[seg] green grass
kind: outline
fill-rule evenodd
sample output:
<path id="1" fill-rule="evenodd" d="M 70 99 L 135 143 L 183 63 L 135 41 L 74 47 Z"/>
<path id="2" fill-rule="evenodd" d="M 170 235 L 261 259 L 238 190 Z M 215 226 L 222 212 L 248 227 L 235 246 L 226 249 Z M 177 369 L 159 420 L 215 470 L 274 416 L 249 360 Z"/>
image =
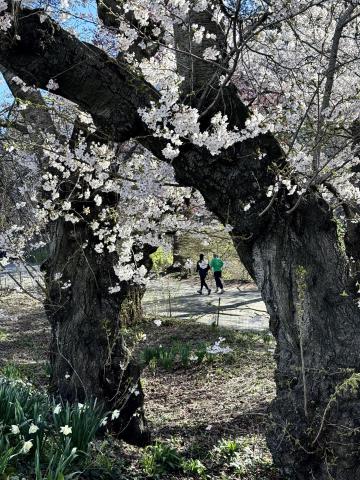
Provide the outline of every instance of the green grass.
<path id="1" fill-rule="evenodd" d="M 17 380 L 24 379 L 24 372 L 22 368 L 13 362 L 7 362 L 0 370 L 0 375 L 7 378 L 8 379 Z"/>

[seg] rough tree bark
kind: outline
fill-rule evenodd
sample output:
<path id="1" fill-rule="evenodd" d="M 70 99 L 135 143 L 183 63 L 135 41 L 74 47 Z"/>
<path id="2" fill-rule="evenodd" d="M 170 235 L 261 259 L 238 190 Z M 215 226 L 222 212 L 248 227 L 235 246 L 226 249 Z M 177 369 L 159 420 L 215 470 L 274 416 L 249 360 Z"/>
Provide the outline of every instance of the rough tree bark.
<path id="1" fill-rule="evenodd" d="M 104 402 L 107 408 L 120 410 L 120 417 L 109 426 L 122 438 L 131 443 L 142 446 L 149 442 L 149 432 L 147 428 L 143 410 L 144 397 L 140 381 L 140 366 L 131 358 L 122 330 L 126 323 L 123 307 L 133 297 L 134 289 L 128 282 L 122 282 L 120 292 L 110 294 L 107 290 L 117 282 L 113 267 L 117 262 L 117 253 L 99 255 L 91 248 L 91 233 L 87 225 L 76 224 L 76 228 L 61 219 L 54 224 L 49 258 L 44 265 L 45 275 L 48 292 L 45 306 L 52 329 L 50 386 L 53 392 L 70 401 L 82 401 L 92 398 L 97 398 Z M 84 251 L 81 245 L 87 241 L 90 246 Z M 68 289 L 61 288 L 68 282 L 72 283 Z M 62 275 L 60 280 L 56 280 L 58 272 Z"/>
<path id="2" fill-rule="evenodd" d="M 291 478 L 302 480 L 335 478 L 339 480 L 360 479 L 359 463 L 360 428 L 360 311 L 356 304 L 356 289 L 347 254 L 347 245 L 340 236 L 330 208 L 316 190 L 309 191 L 292 214 L 288 213 L 294 202 L 281 191 L 269 208 L 266 193 L 268 186 L 274 183 L 277 169 L 286 168 L 280 147 L 271 135 L 264 135 L 235 146 L 212 159 L 205 150 L 189 145 L 183 147 L 179 158 L 173 162 L 180 184 L 196 187 L 203 195 L 208 206 L 223 222 L 230 223 L 234 228 L 232 235 L 240 258 L 258 284 L 271 317 L 271 329 L 277 340 L 275 356 L 277 364 L 276 375 L 277 395 L 271 406 L 272 424 L 268 434 L 268 442 L 276 464 Z M 7 35 L 1 34 L 0 61 L 10 66 L 26 81 L 44 87 L 49 79 L 56 76 L 59 86 L 59 94 L 76 102 L 92 115 L 99 128 L 118 141 L 133 135 L 149 135 L 144 144 L 161 158 L 162 142 L 150 136 L 137 113 L 137 108 L 148 105 L 151 99 L 156 99 L 156 93 L 139 78 L 130 77 L 125 65 L 117 64 L 93 46 L 89 49 L 48 20 L 41 23 L 37 15 L 25 15 L 18 18 L 20 39 L 9 43 Z M 238 97 L 235 87 L 229 86 L 223 90 L 221 100 L 209 114 L 219 110 L 228 114 L 231 124 L 241 128 L 249 113 Z M 257 201 L 246 213 L 243 208 L 250 198 Z M 204 127 L 209 117 L 203 117 Z M 259 159 L 259 152 L 266 154 Z"/>

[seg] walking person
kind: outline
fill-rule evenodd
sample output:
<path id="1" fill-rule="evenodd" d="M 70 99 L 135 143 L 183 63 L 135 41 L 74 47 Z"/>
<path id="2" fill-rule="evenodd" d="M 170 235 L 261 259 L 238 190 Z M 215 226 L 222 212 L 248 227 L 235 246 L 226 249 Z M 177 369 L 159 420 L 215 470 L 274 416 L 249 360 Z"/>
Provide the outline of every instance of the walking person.
<path id="1" fill-rule="evenodd" d="M 223 284 L 221 280 L 222 272 L 222 270 L 224 263 L 219 257 L 217 254 L 214 254 L 212 259 L 210 263 L 210 267 L 211 267 L 213 272 L 216 285 L 216 293 L 224 294 Z"/>
<path id="2" fill-rule="evenodd" d="M 197 263 L 196 269 L 199 274 L 200 280 L 201 286 L 200 284 L 200 289 L 197 293 L 202 294 L 202 290 L 204 286 L 208 292 L 208 296 L 209 294 L 210 296 L 211 290 L 206 283 L 206 278 L 208 271 L 210 268 L 207 260 L 205 259 L 203 254 L 200 254 L 199 259 Z"/>

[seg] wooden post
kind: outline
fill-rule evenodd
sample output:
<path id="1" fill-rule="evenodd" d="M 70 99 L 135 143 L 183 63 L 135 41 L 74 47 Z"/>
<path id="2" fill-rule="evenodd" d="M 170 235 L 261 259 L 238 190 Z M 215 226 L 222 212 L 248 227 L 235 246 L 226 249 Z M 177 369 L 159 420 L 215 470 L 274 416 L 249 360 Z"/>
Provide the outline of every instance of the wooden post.
<path id="1" fill-rule="evenodd" d="M 170 289 L 168 290 L 168 294 L 169 310 L 169 316 L 171 319 L 172 315 L 171 302 L 171 296 Z"/>
<path id="2" fill-rule="evenodd" d="M 219 296 L 218 303 L 217 319 L 216 325 L 217 325 L 218 328 L 219 324 L 220 310 L 221 300 Z"/>

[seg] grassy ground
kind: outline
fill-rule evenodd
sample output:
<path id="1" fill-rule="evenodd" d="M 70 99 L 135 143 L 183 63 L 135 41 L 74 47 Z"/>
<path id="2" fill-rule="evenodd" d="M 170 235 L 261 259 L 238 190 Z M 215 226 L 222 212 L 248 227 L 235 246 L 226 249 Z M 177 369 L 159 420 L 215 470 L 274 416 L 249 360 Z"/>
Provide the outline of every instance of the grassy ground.
<path id="1" fill-rule="evenodd" d="M 151 320 L 137 326 L 137 333 L 146 334 L 146 339 L 138 344 L 133 353 L 147 363 L 142 381 L 146 397 L 146 413 L 153 433 L 154 445 L 143 451 L 129 446 L 108 437 L 95 443 L 87 474 L 82 478 L 93 479 L 137 479 L 148 478 L 183 479 L 202 478 L 228 480 L 242 479 L 271 480 L 280 479 L 271 463 L 271 458 L 265 444 L 264 432 L 268 421 L 267 407 L 274 394 L 273 371 L 273 340 L 266 334 L 255 334 L 222 330 L 188 321 L 168 320 L 157 326 Z M 11 376 L 20 375 L 40 387 L 45 387 L 47 375 L 47 352 L 49 337 L 49 329 L 41 306 L 21 293 L 0 296 L 0 374 Z M 205 355 L 202 361 L 194 360 L 195 354 L 201 355 L 205 347 L 214 344 L 221 336 L 225 339 L 220 343 L 229 347 L 233 350 L 225 355 Z M 160 352 L 162 357 L 157 359 L 152 354 Z M 172 356 L 166 356 L 166 352 L 173 352 Z"/>

